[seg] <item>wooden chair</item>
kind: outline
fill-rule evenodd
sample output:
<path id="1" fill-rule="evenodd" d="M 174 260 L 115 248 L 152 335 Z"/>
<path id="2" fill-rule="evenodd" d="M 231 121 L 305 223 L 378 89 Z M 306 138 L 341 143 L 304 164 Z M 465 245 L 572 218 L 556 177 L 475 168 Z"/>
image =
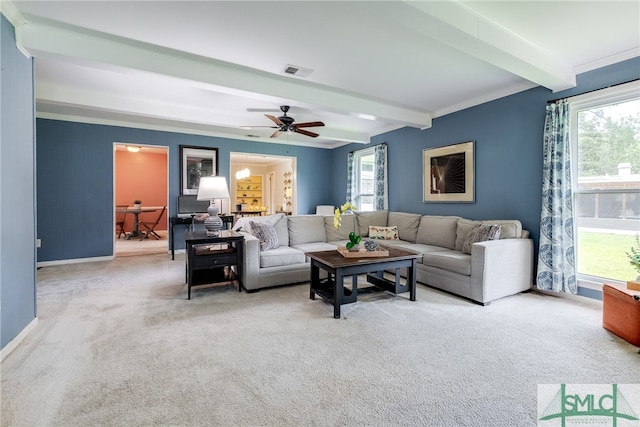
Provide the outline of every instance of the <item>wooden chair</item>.
<path id="1" fill-rule="evenodd" d="M 118 239 L 120 238 L 122 234 L 127 235 L 127 234 L 124 227 L 127 213 L 125 212 L 118 212 L 116 211 L 116 220 L 115 224 L 118 229 Z M 129 206 L 127 205 L 116 205 L 116 210 L 120 209 L 125 209 Z"/>
<path id="2" fill-rule="evenodd" d="M 154 237 L 156 239 L 161 239 L 162 237 L 154 231 L 155 227 L 157 226 L 166 210 L 166 205 L 161 209 L 160 213 L 154 222 L 150 221 L 139 221 L 139 227 L 144 227 L 146 230 L 146 235 Z"/>

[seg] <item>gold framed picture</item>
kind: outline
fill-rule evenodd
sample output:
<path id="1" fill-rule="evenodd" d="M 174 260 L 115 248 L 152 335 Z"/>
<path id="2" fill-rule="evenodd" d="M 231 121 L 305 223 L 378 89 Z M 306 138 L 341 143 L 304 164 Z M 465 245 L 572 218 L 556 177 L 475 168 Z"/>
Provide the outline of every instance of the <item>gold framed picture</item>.
<path id="1" fill-rule="evenodd" d="M 474 179 L 474 148 L 475 140 L 462 143 L 423 150 L 423 196 L 424 202 L 444 202 L 471 203 L 475 202 Z"/>

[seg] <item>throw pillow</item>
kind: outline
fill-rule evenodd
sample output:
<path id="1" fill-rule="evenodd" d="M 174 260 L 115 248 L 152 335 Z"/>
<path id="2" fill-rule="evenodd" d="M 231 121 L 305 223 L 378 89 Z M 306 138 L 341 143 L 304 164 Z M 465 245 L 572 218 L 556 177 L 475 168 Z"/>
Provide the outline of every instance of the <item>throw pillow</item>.
<path id="1" fill-rule="evenodd" d="M 474 225 L 467 235 L 463 244 L 462 252 L 467 254 L 471 254 L 471 250 L 473 243 L 481 242 L 491 240 L 495 240 L 499 239 L 501 231 L 501 225 L 491 224 L 478 224 Z"/>
<path id="2" fill-rule="evenodd" d="M 373 239 L 394 240 L 399 240 L 398 227 L 396 226 L 383 227 L 381 226 L 369 226 L 369 238 Z"/>
<path id="3" fill-rule="evenodd" d="M 266 251 L 270 249 L 274 249 L 279 247 L 279 243 L 277 233 L 274 227 L 271 223 L 267 222 L 261 222 L 249 221 L 249 225 L 251 230 L 250 233 L 257 238 L 260 242 L 260 251 Z"/>

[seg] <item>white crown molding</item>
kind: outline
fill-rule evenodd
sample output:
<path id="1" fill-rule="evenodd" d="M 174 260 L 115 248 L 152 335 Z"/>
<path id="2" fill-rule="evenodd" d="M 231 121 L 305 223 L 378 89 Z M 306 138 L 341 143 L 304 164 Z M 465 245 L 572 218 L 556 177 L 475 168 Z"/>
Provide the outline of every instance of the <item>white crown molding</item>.
<path id="1" fill-rule="evenodd" d="M 580 74 L 617 63 L 633 58 L 640 57 L 640 48 L 633 48 L 606 57 L 573 67 L 576 74 Z"/>

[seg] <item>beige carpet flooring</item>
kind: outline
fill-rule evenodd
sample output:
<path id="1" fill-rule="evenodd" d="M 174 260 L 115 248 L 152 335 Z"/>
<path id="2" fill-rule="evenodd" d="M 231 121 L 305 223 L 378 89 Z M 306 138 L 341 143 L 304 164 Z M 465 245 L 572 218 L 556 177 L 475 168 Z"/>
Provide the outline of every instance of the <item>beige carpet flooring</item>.
<path id="1" fill-rule="evenodd" d="M 342 307 L 343 319 L 333 319 L 331 307 L 320 300 L 310 301 L 307 285 L 287 286 L 248 294 L 230 286 L 194 288 L 192 300 L 186 300 L 183 254 L 172 261 L 166 254 L 117 258 L 112 261 L 46 267 L 38 270 L 38 325 L 1 364 L 1 426 L 535 426 L 539 415 L 537 384 L 619 384 L 629 402 L 640 402 L 640 383 L 640 356 L 637 349 L 601 327 L 601 301 L 554 297 L 532 292 L 505 298 L 486 307 L 419 285 L 415 303 L 405 295 L 370 294 L 356 303 Z"/>

